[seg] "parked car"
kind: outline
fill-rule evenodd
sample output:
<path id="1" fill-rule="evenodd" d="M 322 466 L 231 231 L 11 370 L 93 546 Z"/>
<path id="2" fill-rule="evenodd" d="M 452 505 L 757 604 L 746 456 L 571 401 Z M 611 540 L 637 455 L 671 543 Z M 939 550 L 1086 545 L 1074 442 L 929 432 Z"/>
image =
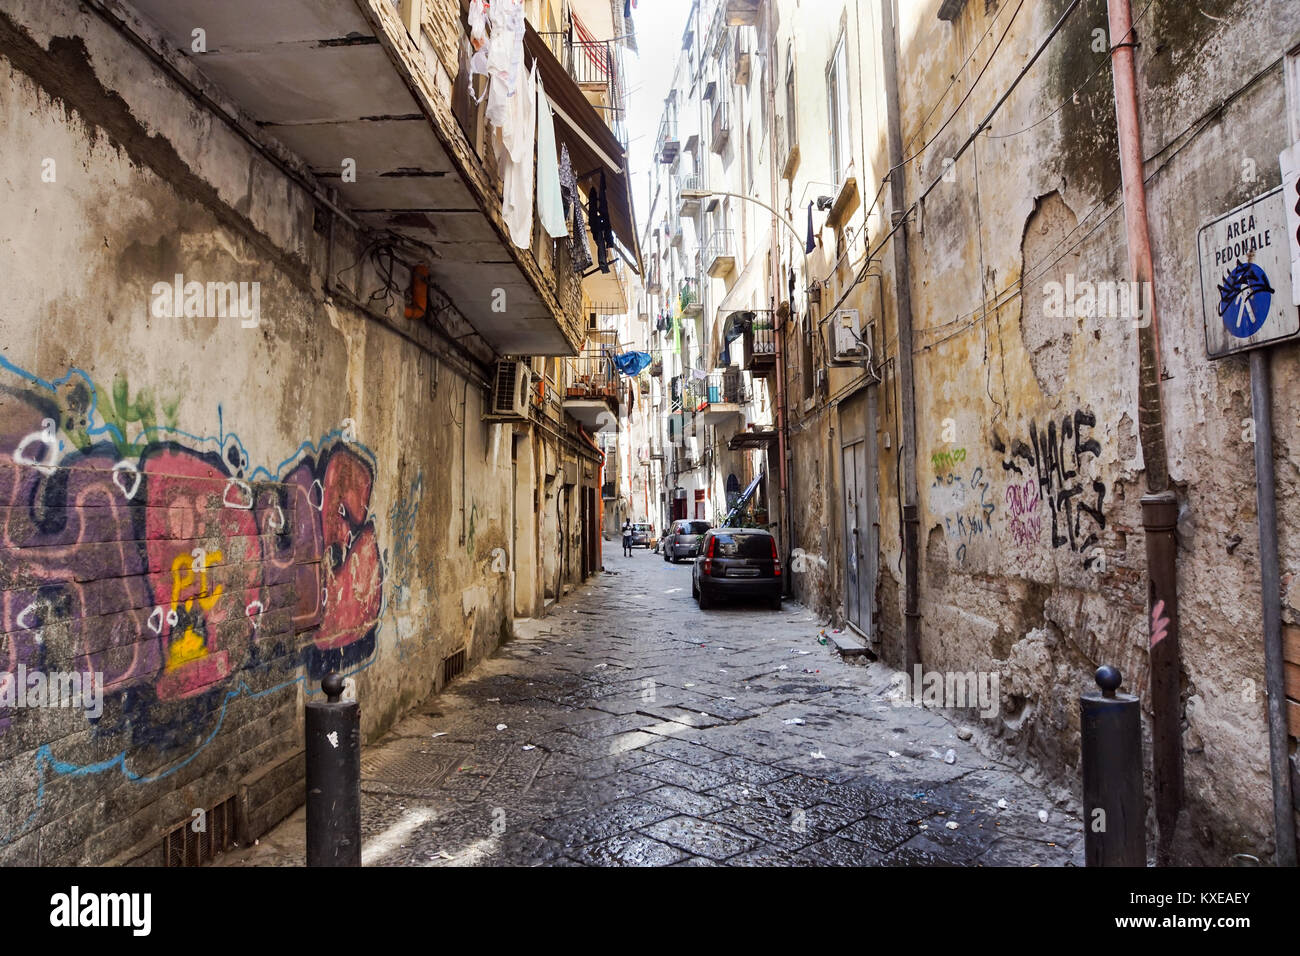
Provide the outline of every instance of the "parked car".
<path id="1" fill-rule="evenodd" d="M 782 602 L 783 578 L 775 537 L 767 531 L 756 529 L 720 528 L 708 531 L 703 537 L 700 555 L 696 558 L 692 573 L 692 593 L 702 610 L 710 608 L 721 598 L 748 598 L 765 600 L 773 610 L 780 610 Z"/>
<path id="2" fill-rule="evenodd" d="M 708 522 L 699 520 L 675 520 L 671 525 L 662 542 L 661 551 L 665 560 L 675 563 L 684 558 L 694 558 L 699 554 L 700 541 L 704 534 L 710 530 L 711 526 Z"/>
<path id="3" fill-rule="evenodd" d="M 648 549 L 652 547 L 654 531 L 653 525 L 646 523 L 634 523 L 632 527 L 632 543 L 633 547 L 644 547 Z"/>

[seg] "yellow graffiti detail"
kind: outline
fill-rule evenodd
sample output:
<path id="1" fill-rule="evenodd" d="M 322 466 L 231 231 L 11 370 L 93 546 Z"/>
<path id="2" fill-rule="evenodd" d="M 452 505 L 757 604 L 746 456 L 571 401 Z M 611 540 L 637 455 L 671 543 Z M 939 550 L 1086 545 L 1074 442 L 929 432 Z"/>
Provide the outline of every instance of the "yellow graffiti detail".
<path id="1" fill-rule="evenodd" d="M 187 622 L 184 632 L 170 642 L 165 670 L 169 672 L 189 662 L 203 658 L 209 653 L 204 637 L 195 631 L 189 622 L 195 599 L 203 612 L 210 612 L 222 594 L 223 587 L 218 585 L 209 592 L 207 568 L 223 559 L 222 551 L 213 551 L 204 553 L 203 567 L 199 574 L 198 594 L 184 598 L 184 608 L 187 613 Z M 177 554 L 172 563 L 172 585 L 170 610 L 175 614 L 181 606 L 181 594 L 196 584 L 192 568 L 193 558 L 186 554 Z"/>

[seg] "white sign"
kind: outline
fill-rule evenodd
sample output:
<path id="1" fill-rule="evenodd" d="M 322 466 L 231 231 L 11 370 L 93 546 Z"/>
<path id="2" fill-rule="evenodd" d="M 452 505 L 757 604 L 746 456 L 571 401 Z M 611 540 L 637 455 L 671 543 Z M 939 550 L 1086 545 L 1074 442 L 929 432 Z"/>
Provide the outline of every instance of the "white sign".
<path id="1" fill-rule="evenodd" d="M 1286 214 L 1288 243 L 1290 251 L 1292 290 L 1292 303 L 1300 306 L 1300 141 L 1280 154 L 1280 162 L 1282 174 L 1282 190 L 1284 209 Z"/>
<path id="2" fill-rule="evenodd" d="M 1204 322 L 1208 357 L 1214 359 L 1300 335 L 1300 311 L 1293 303 L 1290 247 L 1281 186 L 1204 225 L 1198 233 Z"/>

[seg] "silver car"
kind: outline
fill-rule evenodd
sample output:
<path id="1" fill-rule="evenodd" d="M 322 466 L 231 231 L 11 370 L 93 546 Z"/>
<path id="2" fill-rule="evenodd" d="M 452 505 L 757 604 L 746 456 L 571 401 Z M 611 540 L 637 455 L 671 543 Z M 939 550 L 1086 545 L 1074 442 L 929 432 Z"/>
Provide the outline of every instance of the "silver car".
<path id="1" fill-rule="evenodd" d="M 686 520 L 680 519 L 672 522 L 661 544 L 661 551 L 666 562 L 670 561 L 676 563 L 683 559 L 692 559 L 699 555 L 700 543 L 703 537 L 712 527 L 708 522 L 700 520 Z"/>

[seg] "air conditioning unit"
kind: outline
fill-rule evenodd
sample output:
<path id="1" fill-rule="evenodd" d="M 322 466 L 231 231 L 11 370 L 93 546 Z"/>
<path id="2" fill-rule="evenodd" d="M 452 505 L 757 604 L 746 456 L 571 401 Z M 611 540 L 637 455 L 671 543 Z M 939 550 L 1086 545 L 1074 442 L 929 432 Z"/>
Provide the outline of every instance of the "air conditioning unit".
<path id="1" fill-rule="evenodd" d="M 871 358 L 870 344 L 863 339 L 860 312 L 855 309 L 842 309 L 832 313 L 831 320 L 835 360 L 853 362 Z"/>
<path id="2" fill-rule="evenodd" d="M 501 360 L 497 362 L 496 373 L 491 398 L 491 405 L 484 417 L 489 420 L 504 421 L 525 421 L 529 419 L 529 413 L 532 383 L 532 373 L 527 363 L 516 361 Z"/>

